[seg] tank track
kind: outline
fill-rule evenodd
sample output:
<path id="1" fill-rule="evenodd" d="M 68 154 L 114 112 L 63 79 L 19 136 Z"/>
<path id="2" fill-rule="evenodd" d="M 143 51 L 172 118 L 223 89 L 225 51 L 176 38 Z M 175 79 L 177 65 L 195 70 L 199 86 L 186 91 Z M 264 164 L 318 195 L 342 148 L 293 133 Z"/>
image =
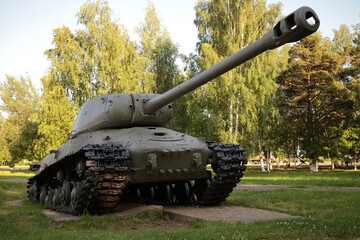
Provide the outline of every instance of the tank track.
<path id="1" fill-rule="evenodd" d="M 209 179 L 200 181 L 199 183 L 195 182 L 194 191 L 199 191 L 196 188 L 196 184 L 200 185 L 200 191 L 201 192 L 196 193 L 197 197 L 197 202 L 202 205 L 217 205 L 226 200 L 226 199 L 230 194 L 233 190 L 237 183 L 239 183 L 243 175 L 243 173 L 246 169 L 247 160 L 247 156 L 245 150 L 238 145 L 230 144 L 208 143 L 208 147 L 213 151 L 212 163 L 211 164 L 213 169 L 216 174 L 215 176 L 211 176 Z"/>
<path id="2" fill-rule="evenodd" d="M 28 184 L 28 198 L 43 203 L 50 204 L 50 209 L 78 215 L 88 211 L 91 214 L 103 214 L 111 212 L 116 206 L 127 183 L 127 177 L 126 173 L 130 165 L 130 160 L 129 151 L 120 145 L 109 145 L 89 144 L 82 148 L 76 153 L 69 156 L 59 162 L 57 167 L 61 167 L 61 162 L 64 166 L 69 160 L 82 164 L 82 168 L 78 167 L 77 173 L 75 167 L 68 169 L 68 176 L 63 181 L 58 178 L 56 170 L 43 171 L 39 176 L 29 179 Z M 46 194 L 48 199 L 42 195 L 42 188 L 46 188 Z"/>

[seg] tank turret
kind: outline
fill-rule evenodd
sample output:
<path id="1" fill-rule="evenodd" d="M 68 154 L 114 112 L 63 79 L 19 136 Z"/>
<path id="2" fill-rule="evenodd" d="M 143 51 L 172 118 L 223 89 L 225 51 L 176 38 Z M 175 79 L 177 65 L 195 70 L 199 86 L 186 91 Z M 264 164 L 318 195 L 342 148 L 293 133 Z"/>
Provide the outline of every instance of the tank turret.
<path id="1" fill-rule="evenodd" d="M 315 11 L 303 6 L 278 22 L 275 27 L 265 34 L 262 38 L 203 72 L 163 94 L 109 94 L 87 101 L 80 109 L 71 133 L 71 138 L 57 149 L 50 152 L 41 162 L 39 173 L 28 180 L 28 198 L 37 202 L 44 203 L 57 210 L 77 214 L 88 212 L 92 214 L 110 213 L 121 202 L 134 202 L 166 204 L 170 203 L 183 204 L 195 203 L 205 205 L 217 205 L 225 200 L 242 177 L 246 168 L 247 158 L 245 150 L 238 145 L 230 143 L 225 144 L 208 142 L 203 138 L 194 137 L 168 129 L 173 112 L 172 102 L 195 89 L 267 50 L 276 48 L 286 43 L 297 41 L 316 31 L 320 23 Z M 207 171 L 209 164 L 214 172 Z"/>

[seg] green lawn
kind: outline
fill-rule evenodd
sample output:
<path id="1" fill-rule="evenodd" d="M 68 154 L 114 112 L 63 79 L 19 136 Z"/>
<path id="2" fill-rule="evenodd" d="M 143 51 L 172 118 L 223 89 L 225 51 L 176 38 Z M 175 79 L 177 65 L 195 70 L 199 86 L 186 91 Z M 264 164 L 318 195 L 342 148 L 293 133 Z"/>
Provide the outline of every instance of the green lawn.
<path id="1" fill-rule="evenodd" d="M 298 187 L 314 186 L 337 187 L 360 187 L 360 171 L 350 170 L 326 170 L 322 169 L 317 173 L 310 173 L 308 169 L 299 169 L 295 170 L 276 170 L 269 173 L 263 173 L 258 170 L 249 170 L 245 171 L 244 176 L 241 181 L 241 184 L 264 184 L 268 185 L 270 184 L 275 185 L 288 185 Z"/>
<path id="2" fill-rule="evenodd" d="M 0 179 L 5 178 L 21 178 L 28 179 L 28 178 L 33 176 L 38 172 L 30 171 L 26 171 L 8 170 L 1 170 L 0 173 Z"/>
<path id="3" fill-rule="evenodd" d="M 269 191 L 247 191 L 233 192 L 225 204 L 261 208 L 301 216 L 299 219 L 267 221 L 249 224 L 232 224 L 220 222 L 212 222 L 201 220 L 194 220 L 181 226 L 179 230 L 159 230 L 175 224 L 173 220 L 160 214 L 144 214 L 123 218 L 115 215 L 99 216 L 91 216 L 85 215 L 79 220 L 61 223 L 55 223 L 41 213 L 42 206 L 24 200 L 24 206 L 9 206 L 2 203 L 5 201 L 26 198 L 26 182 L 6 182 L 3 178 L 22 177 L 32 173 L 20 172 L 0 173 L 0 239 L 117 239 L 268 239 L 360 239 L 360 212 L 359 207 L 360 192 L 344 192 L 285 189 Z M 311 174 L 304 171 L 278 171 L 271 173 L 261 173 L 254 171 L 247 172 L 242 183 L 271 184 L 290 184 L 294 186 L 359 186 L 360 173 L 353 171 L 330 171 Z"/>

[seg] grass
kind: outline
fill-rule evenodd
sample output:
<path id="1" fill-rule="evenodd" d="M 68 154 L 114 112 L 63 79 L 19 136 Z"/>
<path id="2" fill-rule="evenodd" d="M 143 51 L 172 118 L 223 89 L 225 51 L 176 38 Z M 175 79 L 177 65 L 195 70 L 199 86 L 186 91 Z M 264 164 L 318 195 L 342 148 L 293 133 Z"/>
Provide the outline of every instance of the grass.
<path id="1" fill-rule="evenodd" d="M 3 178 L 20 178 L 27 179 L 35 175 L 38 172 L 30 171 L 12 170 L 4 170 L 0 171 L 0 179 Z"/>
<path id="2" fill-rule="evenodd" d="M 15 168 L 25 168 L 23 169 L 29 168 L 29 165 L 19 164 L 15 164 L 15 166 L 14 167 L 8 166 L 10 165 L 0 166 L 0 169 L 4 169 Z"/>
<path id="3" fill-rule="evenodd" d="M 258 170 L 250 170 L 245 171 L 244 177 L 242 179 L 241 184 L 251 184 L 284 185 L 288 185 L 296 187 L 313 186 L 338 187 L 360 187 L 360 171 L 350 170 L 326 170 L 322 169 L 317 173 L 310 173 L 308 169 L 299 169 L 295 170 L 276 170 L 269 173 L 263 173 Z"/>
<path id="4" fill-rule="evenodd" d="M 145 213 L 127 217 L 122 217 L 115 215 L 95 216 L 83 215 L 79 220 L 60 223 L 55 223 L 41 213 L 42 206 L 26 201 L 26 182 L 7 182 L 2 178 L 23 177 L 31 173 L 25 172 L 11 172 L 7 175 L 0 172 L 0 239 L 117 239 L 282 239 L 358 239 L 360 235 L 360 221 L 359 206 L 360 192 L 343 192 L 285 189 L 269 191 L 247 191 L 233 192 L 226 202 L 226 205 L 236 205 L 278 211 L 302 217 L 296 219 L 267 221 L 248 224 L 232 224 L 221 222 L 213 222 L 202 220 L 193 220 L 187 223 L 182 223 L 180 228 L 168 228 L 178 223 L 161 214 Z M 261 173 L 254 171 L 247 172 L 242 182 L 246 183 L 267 184 L 290 184 L 296 186 L 358 186 L 360 176 L 357 172 L 346 170 L 347 171 L 322 172 L 314 174 L 298 171 L 276 171 L 272 173 Z M 24 206 L 9 206 L 2 203 L 7 200 L 23 199 Z M 353 179 L 353 184 L 348 180 Z"/>

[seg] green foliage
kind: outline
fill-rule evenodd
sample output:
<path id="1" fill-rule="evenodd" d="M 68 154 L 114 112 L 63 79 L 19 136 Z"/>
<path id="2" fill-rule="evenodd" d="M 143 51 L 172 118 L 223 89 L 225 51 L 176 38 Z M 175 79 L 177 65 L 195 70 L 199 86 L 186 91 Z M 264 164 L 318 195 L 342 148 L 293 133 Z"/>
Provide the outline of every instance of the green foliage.
<path id="1" fill-rule="evenodd" d="M 179 73 L 176 61 L 179 55 L 177 46 L 172 41 L 166 29 L 162 26 L 161 26 L 159 18 L 153 3 L 150 0 L 146 9 L 144 22 L 140 24 L 140 28 L 137 28 L 137 32 L 140 38 L 140 44 L 139 49 L 145 69 L 143 78 L 144 86 L 147 86 L 147 91 L 154 93 L 162 93 L 174 87 L 179 75 Z"/>
<path id="2" fill-rule="evenodd" d="M 0 155 L 1 161 L 6 161 L 12 165 L 22 160 L 28 160 L 32 161 L 34 157 L 33 145 L 37 138 L 37 125 L 35 113 L 38 107 L 39 97 L 29 78 L 21 76 L 17 78 L 7 75 L 5 82 L 0 84 L 0 96 L 2 103 L 0 109 L 8 114 L 6 120 L 2 119 L 0 129 L 0 136 L 1 146 Z"/>
<path id="3" fill-rule="evenodd" d="M 44 92 L 43 98 L 40 104 L 38 114 L 38 120 L 39 124 L 38 129 L 39 139 L 36 143 L 35 147 L 36 155 L 37 159 L 41 159 L 45 157 L 51 151 L 49 150 L 54 150 L 66 141 L 68 140 L 69 134 L 72 128 L 77 111 L 76 106 L 72 105 L 66 97 L 64 89 L 60 86 L 54 86 L 51 90 L 47 88 Z M 45 87 L 47 85 L 46 81 L 47 79 L 45 76 L 42 80 Z"/>
<path id="4" fill-rule="evenodd" d="M 352 44 L 353 37 L 350 32 L 350 30 L 348 26 L 344 24 L 341 24 L 338 30 L 334 29 L 333 28 L 334 33 L 334 37 L 333 42 L 334 43 L 333 47 L 333 51 L 339 51 L 339 52 L 343 51 Z"/>
<path id="5" fill-rule="evenodd" d="M 203 122 L 207 120 L 207 124 L 198 124 L 199 127 L 211 129 L 211 135 L 206 135 L 210 140 L 240 143 L 247 148 L 249 152 L 258 151 L 261 144 L 261 140 L 268 130 L 268 121 L 274 110 L 273 98 L 276 91 L 276 85 L 274 80 L 280 64 L 279 52 L 276 50 L 267 52 L 220 77 L 216 80 L 207 84 L 196 92 L 195 102 L 200 101 L 205 110 L 198 112 L 198 106 L 191 110 L 192 115 L 202 114 Z M 248 45 L 258 39 L 274 25 L 280 14 L 281 4 L 267 6 L 264 1 L 198 1 L 196 7 L 196 16 L 195 23 L 199 31 L 198 56 L 199 69 L 206 69 Z M 199 132 L 208 132 L 203 130 Z"/>
<path id="6" fill-rule="evenodd" d="M 344 158 L 355 160 L 357 159 L 359 154 L 358 139 L 360 138 L 359 123 L 360 120 L 359 115 L 360 103 L 359 105 L 360 95 L 360 80 L 359 82 L 360 65 L 358 60 L 360 56 L 359 37 L 359 25 L 353 26 L 354 32 L 352 35 L 349 29 L 346 25 L 341 25 L 339 30 L 334 30 L 335 35 L 334 40 L 335 50 L 340 59 L 341 64 L 337 75 L 338 79 L 342 82 L 351 93 L 353 105 L 351 109 L 349 109 L 345 119 L 341 119 L 340 123 L 328 126 L 327 135 L 328 140 L 326 143 L 326 149 L 331 157 Z"/>
<path id="7" fill-rule="evenodd" d="M 135 48 L 135 44 L 129 40 L 129 36 L 123 26 L 112 20 L 113 14 L 106 1 L 98 1 L 94 2 L 88 1 L 81 8 L 78 14 L 78 23 L 83 27 L 73 33 L 65 26 L 54 30 L 54 35 L 53 42 L 54 48 L 47 50 L 45 53 L 51 63 L 50 72 L 48 76 L 48 81 L 49 87 L 58 85 L 62 86 L 66 94 L 77 106 L 81 106 L 87 100 L 108 93 L 128 92 L 126 93 L 149 91 L 141 80 L 143 70 L 140 58 Z"/>
<path id="8" fill-rule="evenodd" d="M 7 132 L 6 126 L 5 125 L 5 121 L 1 115 L 0 116 L 0 153 L 0 163 L 2 163 L 6 161 L 11 159 L 11 154 L 10 154 L 7 141 L 5 137 Z"/>
<path id="9" fill-rule="evenodd" d="M 145 70 L 142 57 L 137 53 L 135 43 L 131 41 L 124 27 L 113 20 L 113 13 L 106 1 L 88 1 L 81 8 L 77 16 L 81 28 L 73 33 L 65 26 L 54 30 L 53 48 L 44 52 L 51 63 L 49 74 L 42 79 L 44 93 L 38 116 L 40 125 L 38 131 L 40 138 L 36 145 L 36 152 L 39 159 L 48 154 L 50 150 L 57 148 L 68 139 L 74 120 L 77 111 L 85 101 L 104 94 L 113 93 L 152 92 L 147 81 L 143 81 L 142 77 Z"/>
<path id="10" fill-rule="evenodd" d="M 286 119 L 291 120 L 293 127 L 288 130 L 292 131 L 296 128 L 296 135 L 298 139 L 303 139 L 303 146 L 307 153 L 309 158 L 313 160 L 322 153 L 322 146 L 326 141 L 327 128 L 337 124 L 342 119 L 346 118 L 348 111 L 352 108 L 354 97 L 351 91 L 348 90 L 345 84 L 336 77 L 340 61 L 339 57 L 323 46 L 322 38 L 320 33 L 315 33 L 300 41 L 290 49 L 289 53 L 290 57 L 287 69 L 280 74 L 279 79 L 279 89 L 282 95 L 282 105 L 288 109 L 283 113 Z"/>

